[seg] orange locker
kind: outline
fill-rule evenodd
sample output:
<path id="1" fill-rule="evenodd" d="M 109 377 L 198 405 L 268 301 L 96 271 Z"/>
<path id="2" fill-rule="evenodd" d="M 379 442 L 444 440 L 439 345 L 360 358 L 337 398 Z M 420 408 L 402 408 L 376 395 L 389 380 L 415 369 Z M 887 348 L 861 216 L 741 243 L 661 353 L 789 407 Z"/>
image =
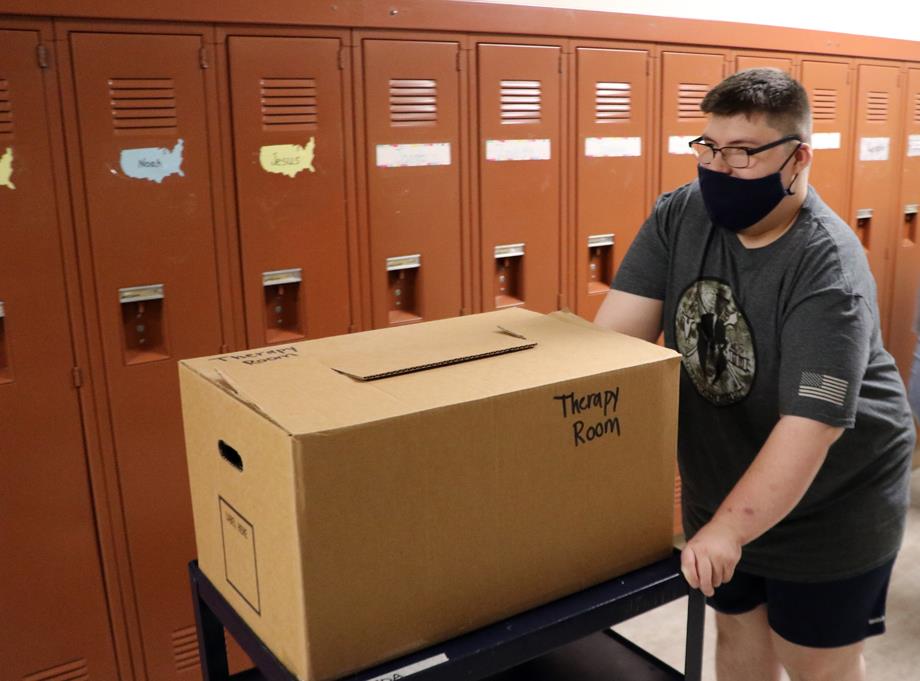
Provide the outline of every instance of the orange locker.
<path id="1" fill-rule="evenodd" d="M 849 220 L 863 244 L 877 285 L 881 326 L 884 333 L 888 328 L 891 273 L 894 263 L 891 251 L 902 218 L 896 213 L 900 183 L 901 155 L 899 147 L 902 100 L 899 85 L 899 67 L 860 63 L 858 70 L 858 86 L 856 110 L 853 176 L 853 187 Z"/>
<path id="2" fill-rule="evenodd" d="M 217 353 L 226 348 L 222 323 L 230 314 L 221 309 L 217 265 L 214 168 L 221 167 L 206 115 L 217 107 L 202 35 L 92 33 L 73 31 L 70 35 L 75 110 L 78 123 L 80 164 L 71 168 L 83 178 L 77 190 L 85 196 L 84 270 L 95 297 L 98 333 L 104 372 L 110 447 L 119 490 L 130 571 L 124 589 L 131 589 L 129 626 L 141 639 L 134 664 L 145 666 L 139 674 L 151 680 L 192 679 L 199 675 L 193 615 L 189 601 L 186 565 L 195 552 L 179 400 L 176 360 Z"/>
<path id="3" fill-rule="evenodd" d="M 908 383 L 917 336 L 914 331 L 917 323 L 916 314 L 918 298 L 920 294 L 920 255 L 918 226 L 920 203 L 920 68 L 908 68 L 907 72 L 906 109 L 904 128 L 906 139 L 899 153 L 904 153 L 900 197 L 899 233 L 896 238 L 894 284 L 892 288 L 890 327 L 888 333 L 888 348 L 895 358 L 904 381 Z"/>
<path id="4" fill-rule="evenodd" d="M 370 260 L 372 323 L 375 328 L 456 316 L 465 311 L 462 272 L 465 217 L 462 186 L 465 95 L 465 72 L 461 71 L 461 44 L 452 41 L 363 39 L 362 46 L 367 219 Z"/>
<path id="5" fill-rule="evenodd" d="M 562 226 L 561 157 L 563 115 L 562 46 L 540 45 L 478 44 L 478 91 L 480 261 L 481 306 L 483 310 L 519 305 L 546 313 L 559 308 L 562 292 L 560 277 Z"/>
<path id="6" fill-rule="evenodd" d="M 349 265 L 346 179 L 347 159 L 344 103 L 346 95 L 340 38 L 230 36 L 228 46 L 236 180 L 248 345 L 255 346 L 347 333 L 351 325 L 349 298 Z"/>
<path id="7" fill-rule="evenodd" d="M 81 410 L 74 372 L 76 366 L 70 324 L 53 166 L 58 163 L 63 150 L 51 146 L 49 130 L 53 124 L 45 97 L 56 97 L 56 73 L 40 67 L 36 57 L 41 38 L 36 30 L 0 30 L 0 247 L 0 444 L 4 470 L 0 478 L 0 531 L 4 557 L 0 562 L 0 594 L 4 623 L 0 660 L 3 679 L 118 678 L 100 562 L 82 426 Z"/>
<path id="8" fill-rule="evenodd" d="M 780 69 L 791 75 L 795 76 L 793 58 L 787 56 L 771 55 L 751 53 L 735 52 L 731 56 L 735 73 L 736 72 L 752 68 L 762 68 L 767 67 Z"/>
<path id="9" fill-rule="evenodd" d="M 814 155 L 809 181 L 829 207 L 845 220 L 850 220 L 851 161 L 853 149 L 852 123 L 853 119 L 851 65 L 847 62 L 833 62 L 804 59 L 801 64 L 801 82 L 808 93 L 812 110 L 813 124 L 812 144 Z"/>
<path id="10" fill-rule="evenodd" d="M 699 106 L 708 91 L 723 79 L 726 66 L 726 55 L 721 53 L 665 52 L 662 55 L 661 99 L 660 192 L 670 191 L 697 178 L 697 163 L 688 145 L 689 141 L 703 134 L 708 117 L 700 111 Z"/>
<path id="11" fill-rule="evenodd" d="M 648 149 L 652 119 L 649 65 L 649 52 L 642 50 L 577 47 L 576 52 L 576 119 L 577 130 L 575 263 L 576 293 L 576 312 L 591 321 L 609 289 L 614 273 L 647 215 L 650 202 L 649 172 L 650 166 Z"/>

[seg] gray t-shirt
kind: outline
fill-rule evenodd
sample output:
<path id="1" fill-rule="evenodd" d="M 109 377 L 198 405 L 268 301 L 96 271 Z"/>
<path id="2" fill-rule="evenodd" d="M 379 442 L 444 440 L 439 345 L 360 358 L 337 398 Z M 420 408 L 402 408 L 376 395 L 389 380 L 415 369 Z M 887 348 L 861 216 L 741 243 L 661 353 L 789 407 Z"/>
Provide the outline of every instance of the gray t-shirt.
<path id="1" fill-rule="evenodd" d="M 617 272 L 613 286 L 619 290 L 663 301 L 664 343 L 682 354 L 679 421 L 679 466 L 682 478 L 684 530 L 689 538 L 708 521 L 756 456 L 781 415 L 796 415 L 845 428 L 801 502 L 779 523 L 743 549 L 739 570 L 774 578 L 805 582 L 838 579 L 864 572 L 893 558 L 902 539 L 909 496 L 910 461 L 914 443 L 914 428 L 903 385 L 891 355 L 882 347 L 875 285 L 861 244 L 847 224 L 832 212 L 811 187 L 795 224 L 776 241 L 758 249 L 746 249 L 735 234 L 713 226 L 705 210 L 697 181 L 660 197 Z"/>

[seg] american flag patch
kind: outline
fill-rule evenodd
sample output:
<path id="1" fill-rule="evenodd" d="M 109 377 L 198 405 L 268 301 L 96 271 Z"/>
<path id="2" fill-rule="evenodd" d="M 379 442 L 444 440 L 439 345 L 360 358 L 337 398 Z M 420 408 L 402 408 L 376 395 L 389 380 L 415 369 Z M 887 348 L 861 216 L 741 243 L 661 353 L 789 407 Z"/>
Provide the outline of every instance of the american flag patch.
<path id="1" fill-rule="evenodd" d="M 826 401 L 840 407 L 844 406 L 848 389 L 848 382 L 828 375 L 811 372 L 803 371 L 798 395 Z"/>

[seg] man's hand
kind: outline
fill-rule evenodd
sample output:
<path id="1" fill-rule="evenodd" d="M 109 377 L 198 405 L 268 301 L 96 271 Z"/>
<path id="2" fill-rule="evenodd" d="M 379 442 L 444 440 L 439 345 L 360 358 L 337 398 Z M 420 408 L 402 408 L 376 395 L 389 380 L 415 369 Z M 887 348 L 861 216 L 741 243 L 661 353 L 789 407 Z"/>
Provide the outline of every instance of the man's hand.
<path id="1" fill-rule="evenodd" d="M 712 596 L 715 588 L 731 580 L 736 566 L 741 556 L 741 543 L 730 528 L 714 519 L 700 529 L 683 550 L 681 556 L 681 571 L 692 588 L 698 588 L 707 596 Z"/>

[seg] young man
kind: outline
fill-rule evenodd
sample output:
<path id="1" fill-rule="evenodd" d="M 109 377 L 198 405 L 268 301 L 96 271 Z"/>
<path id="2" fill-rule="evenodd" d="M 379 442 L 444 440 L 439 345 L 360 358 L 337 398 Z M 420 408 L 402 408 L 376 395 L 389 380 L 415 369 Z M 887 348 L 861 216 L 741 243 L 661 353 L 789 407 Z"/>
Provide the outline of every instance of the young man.
<path id="1" fill-rule="evenodd" d="M 594 321 L 600 326 L 655 341 L 663 329 L 666 345 L 682 353 L 678 458 L 683 487 L 683 523 L 688 542 L 682 554 L 682 569 L 691 586 L 702 590 L 718 614 L 717 670 L 720 681 L 777 681 L 784 666 L 793 681 L 863 681 L 863 639 L 882 632 L 888 580 L 904 529 L 914 431 L 904 389 L 893 360 L 882 346 L 875 285 L 860 241 L 809 186 L 811 115 L 806 92 L 797 81 L 775 69 L 753 69 L 729 77 L 705 96 L 700 108 L 710 116 L 704 134 L 691 145 L 698 158 L 698 180 L 661 196 L 618 271 L 612 289 Z"/>

